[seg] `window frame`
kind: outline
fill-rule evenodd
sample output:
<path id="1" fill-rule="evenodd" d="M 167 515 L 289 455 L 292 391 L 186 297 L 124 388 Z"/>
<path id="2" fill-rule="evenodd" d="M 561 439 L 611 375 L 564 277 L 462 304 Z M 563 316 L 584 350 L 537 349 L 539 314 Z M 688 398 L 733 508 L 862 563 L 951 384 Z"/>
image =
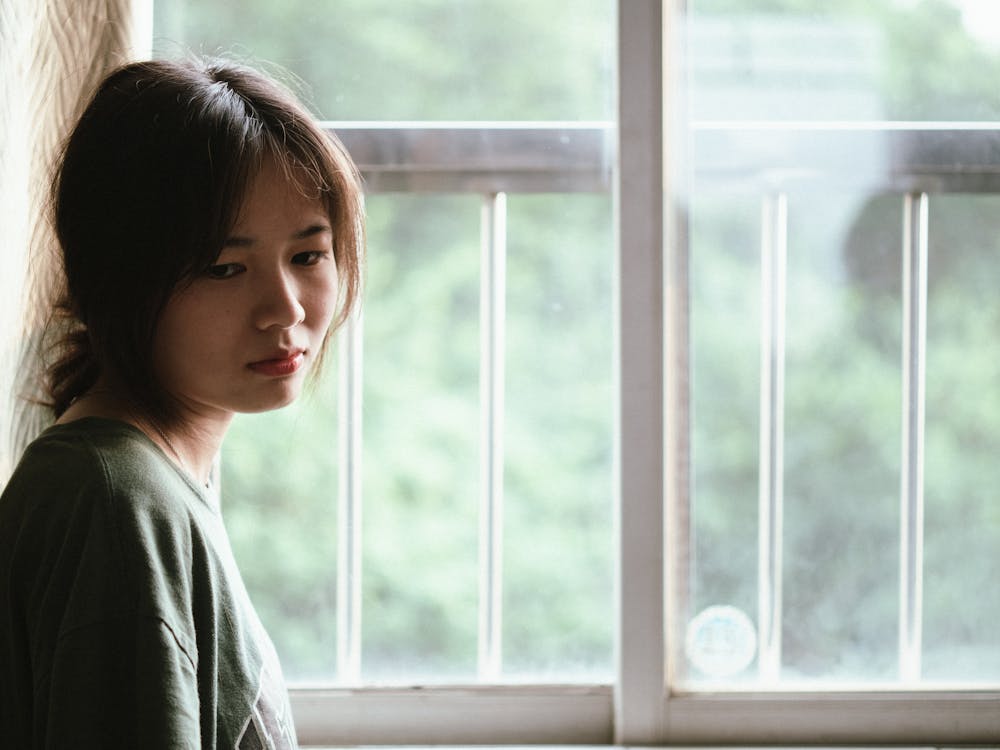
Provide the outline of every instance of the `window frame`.
<path id="1" fill-rule="evenodd" d="M 724 130 L 754 130 L 754 123 L 688 125 L 679 92 L 683 66 L 683 35 L 675 31 L 682 22 L 687 0 L 664 0 L 662 68 L 650 56 L 654 69 L 663 70 L 665 163 L 663 299 L 647 298 L 647 315 L 662 304 L 664 408 L 648 412 L 669 415 L 664 424 L 663 494 L 666 510 L 663 526 L 647 521 L 662 537 L 643 553 L 635 544 L 647 541 L 642 535 L 621 539 L 622 567 L 641 580 L 624 577 L 620 585 L 648 593 L 659 572 L 644 572 L 642 557 L 648 561 L 654 544 L 665 550 L 662 592 L 666 591 L 663 641 L 668 647 L 663 659 L 634 662 L 646 675 L 630 680 L 637 686 L 664 686 L 660 703 L 635 689 L 645 708 L 635 721 L 616 725 L 616 741 L 622 744 L 712 743 L 745 745 L 770 743 L 829 744 L 891 743 L 936 744 L 995 742 L 1000 735 L 1000 691 L 995 688 L 866 686 L 861 689 L 740 689 L 697 692 L 673 687 L 672 645 L 683 638 L 679 599 L 687 587 L 684 558 L 689 496 L 688 433 L 688 243 L 685 195 L 694 179 L 684 160 L 701 138 L 697 153 L 719 157 L 713 166 L 725 172 L 734 162 L 711 140 Z M 819 174 L 840 164 L 838 155 L 809 143 L 831 125 L 849 138 L 876 141 L 889 156 L 876 173 L 852 176 L 854 184 L 896 190 L 907 207 L 904 234 L 915 258 L 926 241 L 926 193 L 951 191 L 1000 192 L 999 165 L 984 166 L 981 160 L 1000 143 L 1000 126 L 994 123 L 795 124 L 785 131 L 762 127 L 758 136 L 780 145 L 761 151 L 779 155 L 784 164 L 760 164 L 760 195 L 772 183 L 766 169 L 793 175 Z M 623 611 L 619 638 L 640 655 L 643 624 L 632 619 Z M 923 356 L 915 334 L 920 324 L 912 291 L 905 330 L 915 333 L 908 361 Z M 913 409 L 922 377 L 911 373 L 907 407 Z M 653 365 L 637 356 L 622 356 L 621 369 Z M 643 488 L 652 495 L 657 481 L 654 467 L 642 464 L 649 475 Z M 623 483 L 621 504 L 640 504 L 643 498 L 627 493 Z M 917 287 L 921 270 L 910 265 L 906 281 Z M 902 502 L 913 504 L 912 490 L 904 481 Z M 904 582 L 915 561 L 903 560 L 901 573 Z M 910 450 L 920 451 L 919 439 L 907 434 Z M 631 114 L 624 101 L 620 116 L 624 122 Z M 620 450 L 626 456 L 634 447 L 624 440 Z M 623 279 L 621 294 L 626 298 L 632 290 Z M 913 414 L 903 416 L 912 433 Z M 909 540 L 904 517 L 901 539 Z M 623 61 L 620 85 L 628 75 Z M 789 139 L 789 131 L 797 131 L 798 139 Z M 919 230 L 921 209 L 925 228 Z M 948 141 L 946 151 L 935 147 Z M 623 336 L 628 323 L 623 313 Z M 899 168 L 908 159 L 910 169 Z"/>

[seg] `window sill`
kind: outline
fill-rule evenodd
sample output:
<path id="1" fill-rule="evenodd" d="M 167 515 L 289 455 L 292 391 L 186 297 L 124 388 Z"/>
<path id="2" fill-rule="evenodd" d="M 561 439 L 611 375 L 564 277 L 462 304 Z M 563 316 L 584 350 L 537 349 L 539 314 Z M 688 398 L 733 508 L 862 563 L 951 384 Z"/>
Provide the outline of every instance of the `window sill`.
<path id="1" fill-rule="evenodd" d="M 613 691 L 610 685 L 505 685 L 501 686 L 447 686 L 427 688 L 365 688 L 295 689 L 291 690 L 291 702 L 300 741 L 305 746 L 328 744 L 333 737 L 341 745 L 579 745 L 606 745 L 613 740 Z"/>
<path id="2" fill-rule="evenodd" d="M 305 746 L 381 746 L 410 747 L 431 745 L 576 746 L 609 746 L 614 740 L 614 692 L 610 685 L 508 685 L 500 686 L 451 686 L 416 688 L 329 688 L 291 690 L 292 707 L 301 743 Z M 665 701 L 661 729 L 661 742 L 709 746 L 749 747 L 773 744 L 811 746 L 822 745 L 883 744 L 943 747 L 995 743 L 1000 734 L 1000 692 L 990 691 L 723 693 L 673 696 Z"/>

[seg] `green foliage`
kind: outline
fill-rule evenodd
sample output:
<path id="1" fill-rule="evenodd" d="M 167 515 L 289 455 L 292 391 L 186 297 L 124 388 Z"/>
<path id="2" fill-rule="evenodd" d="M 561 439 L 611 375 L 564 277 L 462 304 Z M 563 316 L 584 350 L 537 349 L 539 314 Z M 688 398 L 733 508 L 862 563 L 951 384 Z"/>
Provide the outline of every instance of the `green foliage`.
<path id="1" fill-rule="evenodd" d="M 223 449 L 221 485 L 224 517 L 248 589 L 281 654 L 286 672 L 303 679 L 330 677 L 336 670 L 337 495 L 336 389 L 332 376 L 292 407 L 266 414 L 237 416 Z M 328 368 L 335 371 L 335 363 L 328 361 Z"/>
<path id="2" fill-rule="evenodd" d="M 610 670 L 612 566 L 612 387 L 611 205 L 608 196 L 564 195 L 560 196 L 514 196 L 510 198 L 508 252 L 505 512 L 504 663 L 508 673 L 563 679 L 572 677 L 605 679 Z"/>
<path id="3" fill-rule="evenodd" d="M 608 0 L 428 0 L 343 0 L 323 2 L 312 0 L 260 0 L 193 2 L 165 1 L 156 3 L 156 47 L 169 55 L 178 44 L 205 54 L 231 53 L 283 66 L 306 84 L 317 115 L 330 120 L 609 120 L 611 97 L 607 84 L 613 64 L 613 3 Z"/>
<path id="4" fill-rule="evenodd" d="M 783 660 L 786 677 L 853 680 L 894 680 L 898 609 L 902 383 L 901 196 L 843 196 L 791 195 L 789 211 L 784 483 Z M 940 196 L 931 201 L 927 396 L 924 642 L 924 674 L 930 679 L 989 680 L 999 673 L 991 624 L 1000 613 L 1000 604 L 987 583 L 998 571 L 995 549 L 1000 536 L 1000 518 L 995 500 L 1000 404 L 1000 308 L 994 291 L 1000 276 L 995 260 L 1000 244 L 994 228 L 999 202 L 994 197 Z M 757 197 L 701 194 L 692 206 L 692 393 L 693 405 L 692 612 L 719 602 L 756 612 L 757 483 L 759 267 L 754 240 L 760 223 Z"/>
<path id="5" fill-rule="evenodd" d="M 471 196 L 372 196 L 367 206 L 371 217 L 369 278 L 365 304 L 364 405 L 364 534 L 363 671 L 374 678 L 474 678 L 476 669 L 478 524 L 478 236 L 478 200 Z"/>

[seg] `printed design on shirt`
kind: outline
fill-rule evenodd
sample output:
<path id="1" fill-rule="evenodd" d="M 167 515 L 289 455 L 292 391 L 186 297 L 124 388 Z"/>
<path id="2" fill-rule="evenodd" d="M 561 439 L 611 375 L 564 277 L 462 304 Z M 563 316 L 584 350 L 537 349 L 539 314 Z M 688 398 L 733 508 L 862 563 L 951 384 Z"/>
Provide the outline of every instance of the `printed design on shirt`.
<path id="1" fill-rule="evenodd" d="M 297 744 L 294 733 L 294 727 L 283 681 L 275 677 L 266 666 L 261 669 L 259 691 L 250 715 L 236 745 L 236 750 L 295 750 Z"/>

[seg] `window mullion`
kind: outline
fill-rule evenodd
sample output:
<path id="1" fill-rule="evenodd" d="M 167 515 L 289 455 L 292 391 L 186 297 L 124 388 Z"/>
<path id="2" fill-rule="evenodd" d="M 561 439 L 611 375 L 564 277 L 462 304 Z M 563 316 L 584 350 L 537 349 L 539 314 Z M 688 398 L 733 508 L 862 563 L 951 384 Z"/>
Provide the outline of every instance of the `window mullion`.
<path id="1" fill-rule="evenodd" d="M 617 345 L 617 446 L 615 472 L 619 493 L 617 540 L 618 563 L 615 710 L 615 743 L 647 745 L 665 741 L 667 692 L 664 521 L 664 297 L 663 47 L 664 33 L 663 4 L 657 0 L 632 0 L 618 3 L 618 168 L 615 191 Z"/>
<path id="2" fill-rule="evenodd" d="M 918 681 L 921 671 L 924 494 L 923 489 L 925 404 L 927 290 L 928 264 L 928 195 L 924 193 L 909 193 L 904 196 L 903 241 L 902 424 L 900 551 L 899 675 L 902 681 Z"/>
<path id="3" fill-rule="evenodd" d="M 339 334 L 338 410 L 340 414 L 339 425 L 338 561 L 337 576 L 337 644 L 338 672 L 341 683 L 356 684 L 360 682 L 361 651 L 362 512 L 362 369 L 363 315 L 358 310 L 348 319 Z"/>
<path id="4" fill-rule="evenodd" d="M 780 677 L 782 617 L 783 500 L 785 325 L 787 238 L 787 195 L 779 193 L 765 196 L 762 205 L 761 264 L 761 365 L 760 408 L 758 566 L 759 626 L 759 671 L 762 682 L 774 682 Z"/>
<path id="5" fill-rule="evenodd" d="M 499 192 L 484 196 L 481 223 L 481 278 L 480 323 L 481 336 L 480 385 L 481 429 L 480 454 L 480 580 L 478 674 L 481 681 L 495 681 L 501 673 L 502 663 L 503 523 L 504 419 L 505 317 L 506 271 L 506 193 Z"/>

